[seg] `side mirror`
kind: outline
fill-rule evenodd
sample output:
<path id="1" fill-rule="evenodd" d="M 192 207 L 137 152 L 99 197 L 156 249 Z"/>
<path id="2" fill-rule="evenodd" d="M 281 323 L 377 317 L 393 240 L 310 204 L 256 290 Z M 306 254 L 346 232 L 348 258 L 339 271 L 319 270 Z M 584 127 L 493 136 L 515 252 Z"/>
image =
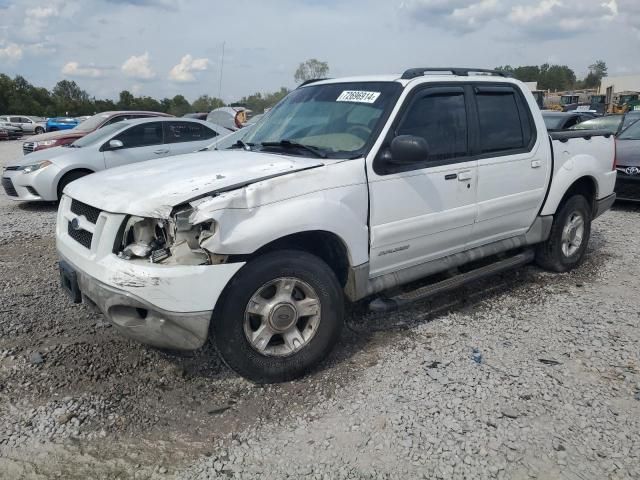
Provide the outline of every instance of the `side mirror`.
<path id="1" fill-rule="evenodd" d="M 110 150 L 114 150 L 122 148 L 124 145 L 122 141 L 113 139 L 115 140 L 110 140 L 108 144 Z"/>
<path id="2" fill-rule="evenodd" d="M 410 135 L 399 135 L 392 140 L 390 148 L 391 158 L 392 163 L 401 165 L 412 164 L 427 160 L 429 153 L 429 149 L 427 141 L 422 137 Z"/>

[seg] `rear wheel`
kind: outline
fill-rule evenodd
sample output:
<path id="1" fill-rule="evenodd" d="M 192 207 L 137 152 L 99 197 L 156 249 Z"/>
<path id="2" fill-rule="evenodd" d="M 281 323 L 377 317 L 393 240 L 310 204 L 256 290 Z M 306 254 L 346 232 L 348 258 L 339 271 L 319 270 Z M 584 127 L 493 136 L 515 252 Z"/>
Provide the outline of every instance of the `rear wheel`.
<path id="1" fill-rule="evenodd" d="M 58 184 L 57 191 L 57 198 L 59 202 L 65 187 L 70 183 L 93 172 L 81 170 L 77 170 L 69 172 L 62 177 Z"/>
<path id="2" fill-rule="evenodd" d="M 564 272 L 571 270 L 581 262 L 585 254 L 590 236 L 592 213 L 591 205 L 583 195 L 574 195 L 562 204 L 554 219 L 550 235 L 547 241 L 538 246 L 536 254 L 536 261 L 541 267 L 551 271 Z"/>
<path id="3" fill-rule="evenodd" d="M 251 261 L 241 269 L 227 287 L 213 316 L 211 330 L 212 340 L 225 363 L 240 375 L 257 383 L 269 383 L 287 381 L 303 375 L 326 357 L 338 341 L 343 323 L 343 294 L 334 272 L 319 258 L 305 252 L 290 250 L 284 250 L 266 254 Z"/>

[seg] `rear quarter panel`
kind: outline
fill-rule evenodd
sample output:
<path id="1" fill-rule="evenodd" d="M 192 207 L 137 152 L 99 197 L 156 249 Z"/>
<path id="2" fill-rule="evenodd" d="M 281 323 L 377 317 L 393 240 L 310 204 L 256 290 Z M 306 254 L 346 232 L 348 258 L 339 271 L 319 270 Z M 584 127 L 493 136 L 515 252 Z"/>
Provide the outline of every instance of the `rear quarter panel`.
<path id="1" fill-rule="evenodd" d="M 548 196 L 541 213 L 543 215 L 550 215 L 554 214 L 568 189 L 578 180 L 584 177 L 591 178 L 596 184 L 596 199 L 605 198 L 613 193 L 616 179 L 616 172 L 613 168 L 615 153 L 615 145 L 613 136 L 594 136 L 589 139 L 581 138 L 573 138 L 566 141 L 553 140 L 552 145 L 554 156 L 554 170 Z"/>

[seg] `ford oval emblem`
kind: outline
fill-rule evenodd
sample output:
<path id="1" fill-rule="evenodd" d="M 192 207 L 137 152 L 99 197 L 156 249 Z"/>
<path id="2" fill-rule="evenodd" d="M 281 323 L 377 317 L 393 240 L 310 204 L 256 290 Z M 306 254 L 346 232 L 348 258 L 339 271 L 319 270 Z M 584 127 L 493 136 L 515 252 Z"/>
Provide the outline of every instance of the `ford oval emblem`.
<path id="1" fill-rule="evenodd" d="M 76 217 L 72 219 L 70 223 L 71 228 L 76 231 L 79 230 L 80 230 L 80 222 L 78 217 Z"/>

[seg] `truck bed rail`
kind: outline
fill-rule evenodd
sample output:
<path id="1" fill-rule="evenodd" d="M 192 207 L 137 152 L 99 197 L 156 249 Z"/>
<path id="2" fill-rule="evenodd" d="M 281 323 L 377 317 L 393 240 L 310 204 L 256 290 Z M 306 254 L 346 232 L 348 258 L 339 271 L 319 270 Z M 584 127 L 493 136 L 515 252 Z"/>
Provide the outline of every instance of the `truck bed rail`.
<path id="1" fill-rule="evenodd" d="M 573 138 L 583 138 L 588 140 L 595 136 L 603 136 L 607 138 L 613 135 L 613 133 L 607 130 L 600 130 L 594 129 L 592 130 L 567 130 L 561 131 L 549 132 L 549 135 L 552 140 L 558 140 L 562 142 L 565 142 Z"/>

